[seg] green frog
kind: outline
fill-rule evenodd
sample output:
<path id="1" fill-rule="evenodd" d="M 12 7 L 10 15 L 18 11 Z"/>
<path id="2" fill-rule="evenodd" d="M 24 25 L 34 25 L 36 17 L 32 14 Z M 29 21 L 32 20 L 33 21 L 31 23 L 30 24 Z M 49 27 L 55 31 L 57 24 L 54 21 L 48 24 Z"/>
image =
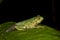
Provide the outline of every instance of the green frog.
<path id="1" fill-rule="evenodd" d="M 42 22 L 44 18 L 42 16 L 39 15 L 35 16 L 29 19 L 27 19 L 17 23 L 5 31 L 8 32 L 15 29 L 20 30 L 25 30 L 35 28 L 39 28 L 38 24 Z"/>

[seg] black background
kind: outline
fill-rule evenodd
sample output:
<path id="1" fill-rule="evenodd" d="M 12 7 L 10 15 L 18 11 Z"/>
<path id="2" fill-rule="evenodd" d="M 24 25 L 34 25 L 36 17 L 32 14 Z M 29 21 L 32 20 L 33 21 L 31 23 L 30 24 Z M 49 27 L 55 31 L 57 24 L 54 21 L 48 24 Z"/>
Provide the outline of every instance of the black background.
<path id="1" fill-rule="evenodd" d="M 17 22 L 30 18 L 39 14 L 40 15 L 44 17 L 44 21 L 41 23 L 49 26 L 50 26 L 54 28 L 59 28 L 57 27 L 56 26 L 56 21 L 55 23 L 56 19 L 54 22 L 53 17 L 54 16 L 56 15 L 53 13 L 52 2 L 52 0 L 44 0 L 30 1 L 31 0 L 28 1 L 24 0 L 26 1 L 22 0 L 23 1 L 15 0 L 4 0 L 0 5 L 0 24 L 6 22 L 12 21 Z"/>

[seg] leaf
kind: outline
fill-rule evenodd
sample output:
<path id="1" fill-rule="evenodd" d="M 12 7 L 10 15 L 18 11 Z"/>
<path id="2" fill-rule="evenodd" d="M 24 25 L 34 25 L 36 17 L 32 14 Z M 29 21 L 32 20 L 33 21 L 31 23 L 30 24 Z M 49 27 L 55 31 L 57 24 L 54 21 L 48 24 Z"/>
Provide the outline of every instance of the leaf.
<path id="1" fill-rule="evenodd" d="M 0 25 L 0 40 L 60 40 L 60 31 L 58 31 L 45 25 L 41 25 L 44 27 L 42 28 L 36 29 L 32 29 L 21 31 L 16 30 L 6 33 L 5 30 L 15 24 L 15 22 L 7 22 Z M 3 35 L 2 36 L 2 34 L 3 34 Z"/>

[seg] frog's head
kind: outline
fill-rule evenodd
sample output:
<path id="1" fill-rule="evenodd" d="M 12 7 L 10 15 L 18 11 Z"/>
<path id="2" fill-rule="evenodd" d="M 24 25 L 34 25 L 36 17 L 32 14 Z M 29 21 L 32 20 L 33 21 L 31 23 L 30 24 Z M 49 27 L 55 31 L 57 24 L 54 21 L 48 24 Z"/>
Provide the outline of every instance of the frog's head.
<path id="1" fill-rule="evenodd" d="M 35 19 L 37 23 L 41 23 L 42 22 L 44 18 L 42 16 L 38 15 L 37 15 L 36 19 Z"/>

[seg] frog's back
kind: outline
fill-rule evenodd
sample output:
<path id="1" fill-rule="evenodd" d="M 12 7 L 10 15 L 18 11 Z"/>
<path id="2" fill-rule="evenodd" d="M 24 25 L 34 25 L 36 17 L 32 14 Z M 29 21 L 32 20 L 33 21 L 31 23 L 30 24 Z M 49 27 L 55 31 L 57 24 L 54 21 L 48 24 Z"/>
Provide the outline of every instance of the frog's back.
<path id="1" fill-rule="evenodd" d="M 29 24 L 27 23 L 31 24 L 29 23 L 40 21 L 37 23 L 40 23 L 43 19 L 43 17 L 39 15 L 38 15 L 34 17 L 23 21 L 16 23 L 16 25 L 18 25 L 22 24 L 20 25 L 25 24 Z"/>

